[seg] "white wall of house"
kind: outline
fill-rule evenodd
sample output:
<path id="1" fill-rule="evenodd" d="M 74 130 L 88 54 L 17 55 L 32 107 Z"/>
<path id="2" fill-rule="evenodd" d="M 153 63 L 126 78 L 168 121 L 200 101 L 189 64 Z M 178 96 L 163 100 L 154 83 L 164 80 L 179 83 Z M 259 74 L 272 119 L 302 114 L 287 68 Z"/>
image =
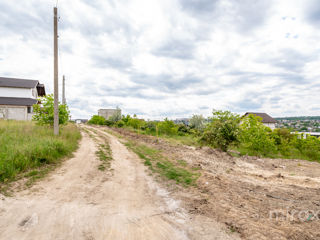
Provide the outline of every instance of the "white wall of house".
<path id="1" fill-rule="evenodd" d="M 8 97 L 25 98 L 37 98 L 37 92 L 36 88 L 30 89 L 32 88 L 22 88 L 4 87 L 0 87 L 0 97 Z"/>
<path id="2" fill-rule="evenodd" d="M 0 119 L 4 119 L 21 120 L 32 120 L 33 113 L 28 113 L 28 107 L 26 106 L 16 106 L 4 105 L 0 105 Z"/>
<path id="3" fill-rule="evenodd" d="M 264 125 L 272 129 L 273 131 L 276 127 L 276 124 L 274 123 L 263 123 Z"/>

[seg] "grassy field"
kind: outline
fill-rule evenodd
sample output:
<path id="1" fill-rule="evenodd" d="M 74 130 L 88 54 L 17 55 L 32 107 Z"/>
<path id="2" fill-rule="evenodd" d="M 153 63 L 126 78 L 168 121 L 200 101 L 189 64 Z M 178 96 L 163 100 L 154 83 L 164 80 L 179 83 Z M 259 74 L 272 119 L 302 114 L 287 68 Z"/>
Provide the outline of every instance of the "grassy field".
<path id="1" fill-rule="evenodd" d="M 10 182 L 21 176 L 36 178 L 44 173 L 43 169 L 47 169 L 47 167 L 56 164 L 65 156 L 69 156 L 77 149 L 78 141 L 81 137 L 80 132 L 74 124 L 69 124 L 66 126 L 61 127 L 61 131 L 60 136 L 57 137 L 53 135 L 53 129 L 47 126 L 38 126 L 31 122 L 9 121 L 0 120 L 0 183 Z"/>

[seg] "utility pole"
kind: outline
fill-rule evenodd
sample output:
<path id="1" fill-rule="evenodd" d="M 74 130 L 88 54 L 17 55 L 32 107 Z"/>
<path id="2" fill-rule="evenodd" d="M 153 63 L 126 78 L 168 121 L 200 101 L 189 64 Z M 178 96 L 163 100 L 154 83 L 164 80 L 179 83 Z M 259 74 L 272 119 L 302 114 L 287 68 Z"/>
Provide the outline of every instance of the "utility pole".
<path id="1" fill-rule="evenodd" d="M 66 104 L 65 91 L 65 77 L 63 74 L 63 78 L 62 93 L 62 104 Z"/>
<path id="2" fill-rule="evenodd" d="M 59 135 L 59 107 L 58 100 L 59 102 L 58 85 L 58 24 L 57 11 L 57 7 L 54 7 L 54 135 Z"/>

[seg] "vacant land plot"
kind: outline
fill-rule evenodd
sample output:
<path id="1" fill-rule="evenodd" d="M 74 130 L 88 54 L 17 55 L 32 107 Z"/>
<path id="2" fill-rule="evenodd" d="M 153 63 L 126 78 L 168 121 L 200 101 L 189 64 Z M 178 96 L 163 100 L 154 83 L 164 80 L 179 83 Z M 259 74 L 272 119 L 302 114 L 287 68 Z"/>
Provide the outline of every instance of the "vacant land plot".
<path id="1" fill-rule="evenodd" d="M 0 121 L 0 185 L 6 182 L 9 182 L 21 176 L 31 177 L 32 180 L 42 175 L 47 171 L 49 166 L 57 163 L 62 157 L 70 155 L 78 146 L 78 141 L 80 137 L 80 133 L 76 126 L 72 124 L 63 127 L 60 136 L 54 136 L 51 128 L 47 126 L 38 126 L 31 122 L 7 121 Z"/>
<path id="2" fill-rule="evenodd" d="M 142 144 L 159 151 L 168 159 L 185 162 L 191 167 L 200 169 L 201 176 L 197 181 L 195 187 L 182 188 L 171 188 L 175 197 L 181 200 L 190 213 L 198 213 L 228 225 L 231 231 L 239 232 L 243 239 L 290 239 L 303 240 L 320 239 L 320 163 L 290 159 L 273 159 L 243 156 L 244 157 L 233 157 L 223 152 L 208 148 L 198 148 L 182 145 L 173 144 L 163 139 L 157 139 L 151 136 L 141 135 L 125 129 L 113 129 L 117 133 L 133 142 Z"/>

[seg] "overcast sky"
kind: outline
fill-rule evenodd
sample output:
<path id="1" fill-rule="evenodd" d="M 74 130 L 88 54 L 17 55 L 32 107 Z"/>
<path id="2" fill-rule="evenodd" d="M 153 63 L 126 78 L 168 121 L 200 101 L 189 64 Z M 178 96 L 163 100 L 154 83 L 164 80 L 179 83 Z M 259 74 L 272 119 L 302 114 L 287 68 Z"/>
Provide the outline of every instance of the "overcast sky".
<path id="1" fill-rule="evenodd" d="M 59 25 L 59 75 L 66 74 L 67 101 L 73 118 L 87 118 L 96 113 L 98 109 L 120 107 L 123 112 L 151 119 L 188 117 L 194 114 L 210 115 L 213 109 L 228 110 L 239 113 L 250 111 L 266 112 L 273 116 L 320 115 L 320 2 L 316 0 L 220 0 L 59 0 L 58 5 L 60 18 Z M 41 0 L 0 0 L 0 76 L 33 79 L 39 80 L 44 83 L 48 94 L 53 92 L 53 7 L 57 1 Z"/>

